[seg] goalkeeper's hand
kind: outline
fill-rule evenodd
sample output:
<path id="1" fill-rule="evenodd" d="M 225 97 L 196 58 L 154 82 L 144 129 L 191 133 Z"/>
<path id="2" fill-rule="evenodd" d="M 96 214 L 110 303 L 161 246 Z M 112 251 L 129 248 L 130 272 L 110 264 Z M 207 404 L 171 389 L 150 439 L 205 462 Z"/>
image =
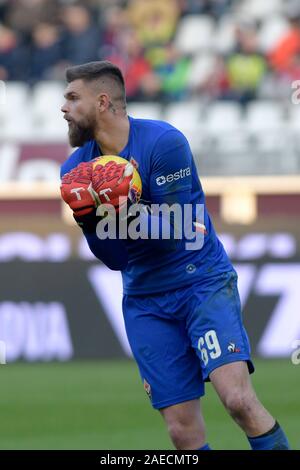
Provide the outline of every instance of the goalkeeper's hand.
<path id="1" fill-rule="evenodd" d="M 92 178 L 92 185 L 97 194 L 101 203 L 105 205 L 112 205 L 115 209 L 116 213 L 118 213 L 126 206 L 129 201 L 130 191 L 130 185 L 132 178 L 132 172 L 128 166 L 111 161 L 104 166 L 99 165 L 94 168 Z"/>
<path id="2" fill-rule="evenodd" d="M 64 201 L 69 205 L 73 212 L 74 219 L 81 228 L 89 230 L 90 229 L 94 229 L 96 225 L 96 209 L 100 202 L 95 192 L 92 187 L 92 175 L 93 171 L 91 162 L 83 162 L 63 176 L 61 184 L 61 195 Z"/>

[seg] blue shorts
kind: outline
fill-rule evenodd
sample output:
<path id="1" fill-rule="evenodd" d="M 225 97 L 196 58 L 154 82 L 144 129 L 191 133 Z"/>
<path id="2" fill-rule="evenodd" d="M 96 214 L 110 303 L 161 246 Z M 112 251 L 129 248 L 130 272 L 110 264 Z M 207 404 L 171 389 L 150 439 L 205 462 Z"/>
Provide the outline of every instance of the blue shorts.
<path id="1" fill-rule="evenodd" d="M 248 338 L 242 322 L 240 301 L 237 286 L 237 276 L 235 271 L 231 271 L 206 281 L 163 293 L 141 296 L 123 295 L 123 309 L 125 325 L 129 342 L 135 359 L 138 365 L 145 389 L 151 400 L 153 407 L 158 409 L 204 396 L 204 382 L 209 380 L 209 374 L 215 369 L 225 364 L 240 361 L 247 361 L 250 374 L 254 369 L 250 356 L 250 348 Z"/>

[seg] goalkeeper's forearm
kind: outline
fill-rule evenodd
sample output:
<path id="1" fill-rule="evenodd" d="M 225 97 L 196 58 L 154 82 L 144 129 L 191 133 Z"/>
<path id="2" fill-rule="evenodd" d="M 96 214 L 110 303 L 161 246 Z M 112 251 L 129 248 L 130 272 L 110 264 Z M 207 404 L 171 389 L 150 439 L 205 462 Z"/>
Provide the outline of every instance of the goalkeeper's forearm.
<path id="1" fill-rule="evenodd" d="M 184 205 L 190 203 L 190 191 L 180 191 L 175 193 L 159 196 L 156 195 L 153 199 L 156 205 L 161 206 L 162 204 L 170 206 L 176 204 L 181 206 L 181 218 L 175 222 L 173 213 L 171 212 L 167 218 L 160 214 L 151 214 L 147 211 L 140 213 L 141 233 L 144 238 L 148 239 L 147 242 L 153 246 L 156 250 L 165 252 L 174 251 L 181 245 L 181 237 L 177 238 L 176 232 L 180 228 L 180 233 L 184 233 Z M 152 239 L 152 228 L 154 225 L 155 229 L 156 237 Z M 168 236 L 164 237 L 166 233 Z"/>
<path id="2" fill-rule="evenodd" d="M 152 215 L 145 213 L 140 214 L 141 231 L 141 235 L 147 239 L 147 243 L 152 245 L 153 248 L 159 251 L 163 252 L 176 251 L 179 241 L 175 237 L 175 231 L 174 224 L 167 219 L 165 219 L 161 216 Z M 152 238 L 151 228 L 154 224 L 157 229 L 156 232 L 156 237 Z M 170 235 L 165 239 L 164 236 L 163 225 L 166 233 Z"/>
<path id="3" fill-rule="evenodd" d="M 95 232 L 92 233 L 83 231 L 84 234 L 90 249 L 95 256 L 100 260 L 108 267 L 113 270 L 122 270 L 126 268 L 128 261 L 128 257 L 127 250 L 125 246 L 123 241 L 118 239 L 110 239 L 100 240 L 97 236 Z"/>

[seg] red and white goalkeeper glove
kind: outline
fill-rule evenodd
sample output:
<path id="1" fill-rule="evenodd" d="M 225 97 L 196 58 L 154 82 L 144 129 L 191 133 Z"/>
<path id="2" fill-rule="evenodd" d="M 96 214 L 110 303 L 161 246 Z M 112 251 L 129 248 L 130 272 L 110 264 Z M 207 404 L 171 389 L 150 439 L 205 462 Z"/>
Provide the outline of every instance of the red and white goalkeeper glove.
<path id="1" fill-rule="evenodd" d="M 115 161 L 110 161 L 102 165 L 101 159 L 93 163 L 92 187 L 96 192 L 101 204 L 109 204 L 113 205 L 117 213 L 118 213 L 128 200 L 133 169 L 131 163 L 119 163 Z"/>
<path id="2" fill-rule="evenodd" d="M 99 201 L 95 192 L 92 187 L 92 172 L 93 174 L 92 162 L 83 162 L 63 176 L 61 184 L 61 195 L 63 199 L 70 207 L 73 211 L 73 216 L 78 224 L 83 227 L 84 221 L 90 220 L 95 217 L 95 210 L 99 204 Z"/>

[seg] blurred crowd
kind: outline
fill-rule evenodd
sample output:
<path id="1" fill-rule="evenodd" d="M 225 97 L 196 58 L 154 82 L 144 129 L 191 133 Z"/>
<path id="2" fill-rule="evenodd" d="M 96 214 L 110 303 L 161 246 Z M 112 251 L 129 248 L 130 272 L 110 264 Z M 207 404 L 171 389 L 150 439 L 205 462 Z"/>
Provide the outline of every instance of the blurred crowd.
<path id="1" fill-rule="evenodd" d="M 238 101 L 243 104 L 257 98 L 273 98 L 290 94 L 290 82 L 300 78 L 300 1 L 285 0 L 286 7 L 282 13 L 285 25 L 272 43 L 271 47 L 262 47 L 260 34 L 262 26 L 260 18 L 239 15 L 243 0 L 88 0 L 84 1 L 60 0 L 0 0 L 0 80 L 25 81 L 32 85 L 42 80 L 63 80 L 65 68 L 69 65 L 104 59 L 110 60 L 119 65 L 125 76 L 128 100 L 141 101 L 161 100 L 166 102 L 191 98 L 200 94 L 214 99 Z M 193 14 L 197 19 L 201 14 L 205 20 L 213 22 L 217 31 L 219 25 L 228 26 L 228 35 L 234 35 L 228 47 L 197 51 L 190 47 L 180 47 L 187 38 L 178 36 L 180 28 Z M 195 30 L 195 40 L 199 39 Z M 204 31 L 198 31 L 200 37 Z"/>

